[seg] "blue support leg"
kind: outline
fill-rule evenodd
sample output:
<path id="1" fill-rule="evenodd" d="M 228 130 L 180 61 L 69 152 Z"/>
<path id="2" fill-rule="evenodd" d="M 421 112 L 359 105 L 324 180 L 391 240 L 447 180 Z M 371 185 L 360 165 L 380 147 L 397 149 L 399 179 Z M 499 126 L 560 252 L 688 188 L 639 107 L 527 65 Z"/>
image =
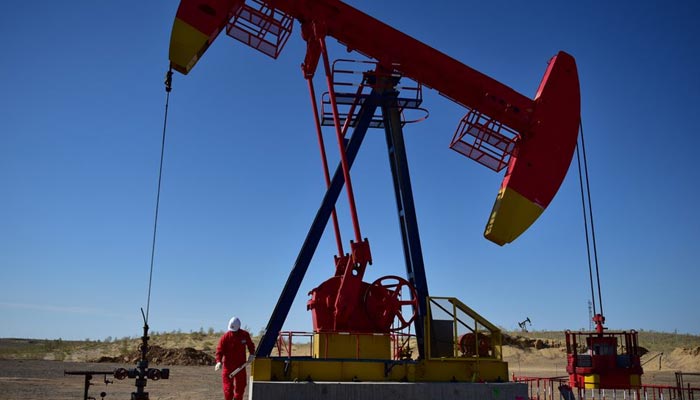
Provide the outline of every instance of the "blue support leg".
<path id="1" fill-rule="evenodd" d="M 398 212 L 401 235 L 408 279 L 415 289 L 417 298 L 417 316 L 415 322 L 415 329 L 419 354 L 419 358 L 425 358 L 424 328 L 427 316 L 427 299 L 429 295 L 415 208 L 401 123 L 399 110 L 395 103 L 384 103 L 382 109 L 386 138 Z"/>

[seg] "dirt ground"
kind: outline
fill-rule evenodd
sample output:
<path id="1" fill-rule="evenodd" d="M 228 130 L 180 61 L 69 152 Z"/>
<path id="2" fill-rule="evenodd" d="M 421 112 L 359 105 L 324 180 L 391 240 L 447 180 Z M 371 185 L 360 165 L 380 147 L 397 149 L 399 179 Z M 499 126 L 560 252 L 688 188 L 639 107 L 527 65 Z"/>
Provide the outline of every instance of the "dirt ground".
<path id="1" fill-rule="evenodd" d="M 64 375 L 64 371 L 109 371 L 119 367 L 133 368 L 134 364 L 90 363 L 32 360 L 0 360 L 0 400 L 41 400 L 45 399 L 60 400 L 83 400 L 84 380 L 83 376 Z M 151 400 L 170 400 L 181 399 L 202 400 L 223 399 L 221 388 L 221 373 L 214 371 L 213 366 L 170 366 L 170 380 L 148 381 L 146 389 Z M 89 395 L 99 400 L 101 392 L 106 392 L 105 400 L 120 400 L 129 399 L 135 388 L 133 379 L 115 380 L 113 384 L 105 385 L 102 375 L 92 378 Z M 150 367 L 163 368 L 153 365 Z"/>
<path id="2" fill-rule="evenodd" d="M 0 360 L 0 400 L 29 400 L 33 399 L 78 400 L 83 398 L 84 377 L 64 375 L 64 371 L 86 370 L 103 371 L 110 371 L 118 367 L 133 368 L 135 364 L 125 363 L 91 363 L 36 360 Z M 171 366 L 170 380 L 148 381 L 147 391 L 151 400 L 201 400 L 222 399 L 221 386 L 221 375 L 210 366 Z M 510 373 L 515 375 L 545 377 L 565 376 L 565 357 L 560 348 L 552 348 L 537 350 L 504 347 L 504 360 L 508 362 Z M 658 364 L 652 362 L 645 366 L 645 373 L 642 378 L 643 384 L 675 385 L 674 371 L 679 362 L 692 362 L 683 368 L 687 372 L 700 372 L 700 357 L 693 357 L 685 361 L 689 356 L 682 353 L 683 358 L 675 359 L 669 356 L 663 369 L 658 370 Z M 134 380 L 126 379 L 105 386 L 102 376 L 94 376 L 89 395 L 99 400 L 101 391 L 107 392 L 105 399 L 123 400 L 130 398 L 131 392 L 135 391 Z M 151 367 L 164 368 L 160 364 Z"/>

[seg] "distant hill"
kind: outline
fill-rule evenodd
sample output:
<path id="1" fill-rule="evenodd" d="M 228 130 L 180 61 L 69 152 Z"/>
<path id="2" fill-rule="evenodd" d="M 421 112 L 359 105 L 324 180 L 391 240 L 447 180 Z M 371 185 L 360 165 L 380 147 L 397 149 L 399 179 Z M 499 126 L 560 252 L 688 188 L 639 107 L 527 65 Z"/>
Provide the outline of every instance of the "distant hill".
<path id="1" fill-rule="evenodd" d="M 123 337 L 125 338 L 108 338 L 104 340 L 65 341 L 60 339 L 0 339 L 0 359 L 32 359 L 91 362 L 106 358 L 116 360 L 120 359 L 131 360 L 140 343 L 140 338 Z M 219 338 L 222 332 L 198 332 L 184 333 L 176 332 L 151 334 L 150 345 L 166 349 L 193 349 L 209 355 L 213 355 Z M 639 331 L 639 345 L 651 352 L 664 352 L 669 355 L 673 352 L 700 353 L 700 336 L 694 335 L 647 331 Z M 529 332 L 505 332 L 511 339 L 503 344 L 518 347 L 535 347 L 538 338 L 546 347 L 558 347 L 563 345 L 565 339 L 563 331 L 533 331 Z M 260 338 L 253 338 L 256 342 Z"/>
<path id="2" fill-rule="evenodd" d="M 677 348 L 693 349 L 700 347 L 700 336 L 696 335 L 661 332 L 641 330 L 638 334 L 640 346 L 651 352 L 671 352 Z M 532 331 L 528 332 L 512 331 L 513 332 L 505 332 L 511 336 L 519 336 L 534 339 L 538 339 L 554 341 L 565 342 L 565 336 L 563 331 Z"/>

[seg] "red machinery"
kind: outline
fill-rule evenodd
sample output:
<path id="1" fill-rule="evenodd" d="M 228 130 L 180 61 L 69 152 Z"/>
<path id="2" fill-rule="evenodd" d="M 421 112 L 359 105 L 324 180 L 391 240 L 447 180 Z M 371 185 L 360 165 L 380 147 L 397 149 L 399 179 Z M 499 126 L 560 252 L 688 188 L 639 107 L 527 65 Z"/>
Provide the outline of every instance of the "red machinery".
<path id="1" fill-rule="evenodd" d="M 275 59 L 279 55 L 291 32 L 294 20 L 301 22 L 301 34 L 308 46 L 301 69 L 309 87 L 327 187 L 327 191 L 259 345 L 258 356 L 268 357 L 285 320 L 326 224 L 332 215 L 338 252 L 335 258 L 335 274 L 312 291 L 308 306 L 312 312 L 315 332 L 389 333 L 396 318 L 401 329 L 414 321 L 420 358 L 426 358 L 423 339 L 429 323 L 427 286 L 401 128 L 400 111 L 421 106 L 420 87 L 424 84 L 465 107 L 466 111 L 449 145 L 452 149 L 496 171 L 507 170 L 485 229 L 485 237 L 500 245 L 513 241 L 533 223 L 550 203 L 565 177 L 576 145 L 580 116 L 579 84 L 575 61 L 568 53 L 560 52 L 551 59 L 535 95 L 532 99 L 338 0 L 181 0 L 173 27 L 170 51 L 171 67 L 186 75 L 221 31 Z M 349 171 L 368 127 L 385 128 L 407 269 L 407 279 L 391 276 L 381 278 L 370 284 L 362 280 L 372 257 L 368 240 L 361 235 Z M 326 49 L 326 37 L 335 38 L 346 47 L 375 60 L 372 70 L 364 71 L 354 91 L 339 86 Z M 470 328 L 472 333 L 461 336 L 456 345 L 466 357 L 491 356 L 496 365 L 500 363 L 500 353 L 490 351 L 493 345 L 477 328 Z M 342 186 L 346 186 L 354 236 L 349 254 L 343 250 L 334 207 Z M 332 178 L 329 173 L 321 129 L 322 124 L 334 126 L 341 163 Z M 325 72 L 330 113 L 320 119 L 312 79 L 320 62 Z M 417 98 L 400 98 L 398 84 L 401 78 L 410 78 L 418 84 Z M 447 364 L 435 363 L 435 374 L 427 379 L 456 379 L 453 370 L 439 370 Z M 498 365 L 489 379 L 507 379 Z M 464 380 L 472 367 L 459 366 Z M 467 310 L 466 306 L 451 300 L 454 309 Z M 404 306 L 413 308 L 412 315 L 402 315 Z M 347 114 L 340 115 L 339 106 L 349 107 Z M 486 322 L 478 322 L 496 332 L 496 327 Z M 444 330 L 449 335 L 456 334 L 456 328 Z M 350 139 L 346 136 L 350 127 L 354 129 Z M 373 116 L 379 108 L 382 118 Z"/>
<path id="2" fill-rule="evenodd" d="M 412 323 L 416 316 L 415 312 L 407 317 L 402 314 L 402 307 L 410 306 L 416 309 L 416 295 L 413 287 L 406 279 L 396 276 L 385 276 L 370 284 L 362 281 L 361 278 L 348 278 L 341 275 L 336 275 L 321 284 L 310 292 L 312 297 L 308 302 L 308 309 L 312 311 L 313 328 L 315 332 L 385 333 L 406 328 Z M 339 305 L 337 301 L 341 285 L 349 282 L 355 286 Z M 399 318 L 399 324 L 393 325 L 395 318 Z M 411 292 L 404 293 L 405 289 Z"/>
<path id="3" fill-rule="evenodd" d="M 596 324 L 596 332 L 576 332 L 566 331 L 567 361 L 567 372 L 569 376 L 569 383 L 571 387 L 582 388 L 621 389 L 640 388 L 642 371 L 636 331 L 605 331 L 603 324 L 605 320 L 601 314 L 597 314 L 593 319 Z"/>

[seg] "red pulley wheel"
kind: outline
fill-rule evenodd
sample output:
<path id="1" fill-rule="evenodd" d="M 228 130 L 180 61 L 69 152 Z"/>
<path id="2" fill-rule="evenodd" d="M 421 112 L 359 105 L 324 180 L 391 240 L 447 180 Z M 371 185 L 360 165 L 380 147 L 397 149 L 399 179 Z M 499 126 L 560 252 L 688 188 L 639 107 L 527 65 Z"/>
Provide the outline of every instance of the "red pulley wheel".
<path id="1" fill-rule="evenodd" d="M 415 320 L 417 313 L 417 297 L 415 289 L 411 283 L 405 279 L 398 276 L 384 276 L 374 281 L 366 290 L 364 302 L 367 314 L 379 331 L 384 332 L 401 330 L 407 327 Z M 412 306 L 412 314 L 409 316 L 403 314 L 403 306 Z M 392 326 L 396 318 L 398 323 L 396 326 Z M 408 299 L 404 298 L 408 295 Z"/>

